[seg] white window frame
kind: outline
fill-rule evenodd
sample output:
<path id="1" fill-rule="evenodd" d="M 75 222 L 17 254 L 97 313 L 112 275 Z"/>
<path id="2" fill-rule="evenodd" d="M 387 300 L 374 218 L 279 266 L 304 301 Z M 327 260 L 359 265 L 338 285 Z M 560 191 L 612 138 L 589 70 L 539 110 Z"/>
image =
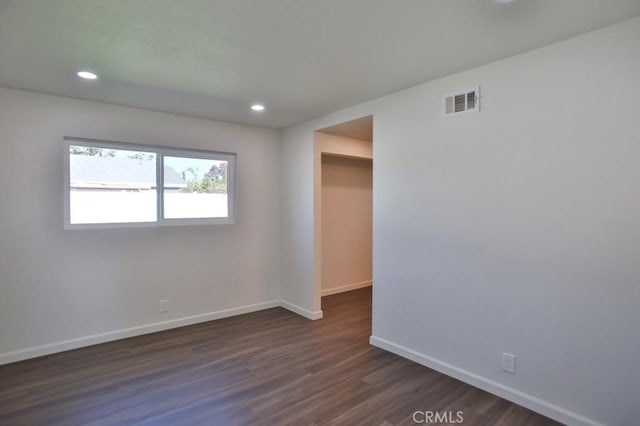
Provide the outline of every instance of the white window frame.
<path id="1" fill-rule="evenodd" d="M 63 189 L 64 211 L 64 229 L 69 230 L 93 229 L 134 228 L 196 225 L 214 225 L 235 224 L 237 205 L 236 180 L 236 153 L 157 146 L 153 145 L 119 142 L 66 136 L 64 140 L 64 157 L 63 161 L 64 181 Z M 150 222 L 129 222 L 107 223 L 72 224 L 70 220 L 70 148 L 73 145 L 120 150 L 138 151 L 156 154 L 156 196 L 157 220 Z M 219 218 L 177 218 L 165 219 L 163 212 L 164 188 L 164 171 L 163 162 L 164 156 L 204 159 L 209 159 L 227 162 L 227 217 Z"/>

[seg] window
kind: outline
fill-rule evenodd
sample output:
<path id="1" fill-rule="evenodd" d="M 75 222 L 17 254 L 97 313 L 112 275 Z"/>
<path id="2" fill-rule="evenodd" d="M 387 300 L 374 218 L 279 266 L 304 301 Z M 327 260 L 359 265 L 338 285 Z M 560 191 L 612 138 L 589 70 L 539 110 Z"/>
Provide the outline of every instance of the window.
<path id="1" fill-rule="evenodd" d="M 164 219 L 222 218 L 227 217 L 229 212 L 227 187 L 228 181 L 228 160 L 210 158 L 190 157 L 164 156 Z"/>
<path id="2" fill-rule="evenodd" d="M 72 138 L 65 138 L 65 229 L 101 228 L 108 227 L 185 225 L 202 224 L 233 224 L 235 217 L 235 154 L 169 148 Z"/>

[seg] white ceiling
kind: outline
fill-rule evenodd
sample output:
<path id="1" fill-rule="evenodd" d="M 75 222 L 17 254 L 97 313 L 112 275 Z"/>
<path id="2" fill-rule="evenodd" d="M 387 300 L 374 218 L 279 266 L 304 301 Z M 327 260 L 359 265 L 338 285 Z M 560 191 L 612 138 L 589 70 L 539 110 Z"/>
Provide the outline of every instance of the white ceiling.
<path id="1" fill-rule="evenodd" d="M 0 85 L 247 124 L 280 128 L 449 74 L 481 65 L 600 27 L 640 15 L 640 0 L 517 0 L 509 5 L 499 5 L 490 0 L 57 0 L 0 0 Z M 74 72 L 83 67 L 94 69 L 101 77 L 97 82 L 79 81 Z M 251 101 L 263 101 L 268 109 L 260 115 L 249 111 Z"/>

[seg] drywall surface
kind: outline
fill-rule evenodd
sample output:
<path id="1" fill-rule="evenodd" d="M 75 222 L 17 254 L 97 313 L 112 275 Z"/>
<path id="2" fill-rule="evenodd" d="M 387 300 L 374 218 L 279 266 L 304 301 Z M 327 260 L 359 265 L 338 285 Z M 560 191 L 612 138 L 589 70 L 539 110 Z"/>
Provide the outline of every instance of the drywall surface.
<path id="1" fill-rule="evenodd" d="M 5 362 L 114 338 L 276 305 L 279 298 L 280 264 L 279 249 L 279 134 L 275 131 L 216 122 L 111 105 L 0 88 L 0 179 L 3 183 L 0 217 L 0 359 Z M 230 225 L 64 231 L 63 226 L 63 136 L 70 136 L 237 153 L 238 211 L 236 224 Z M 159 299 L 169 299 L 169 312 L 159 313 Z"/>
<path id="2" fill-rule="evenodd" d="M 636 423 L 640 413 L 636 399 L 640 391 L 640 333 L 636 330 L 640 320 L 640 228 L 637 221 L 640 216 L 640 138 L 638 131 L 640 80 L 640 17 L 629 21 L 359 105 L 282 131 L 283 143 L 296 149 L 283 158 L 282 169 L 313 162 L 313 131 L 365 115 L 374 114 L 373 343 L 522 404 L 567 423 L 624 425 Z M 299 181 L 289 184 L 282 194 L 298 225 L 295 233 L 283 232 L 286 247 L 299 247 L 300 270 L 283 268 L 283 296 L 302 295 L 301 303 L 313 303 L 313 213 L 310 193 L 314 183 L 310 170 L 305 170 Z M 481 112 L 443 118 L 441 112 L 443 95 L 480 84 Z M 502 351 L 517 355 L 516 375 L 501 372 L 500 361 Z"/>
<path id="3" fill-rule="evenodd" d="M 370 285 L 372 277 L 372 165 L 370 160 L 356 159 L 324 155 L 322 161 L 322 294 L 332 294 Z"/>
<path id="4" fill-rule="evenodd" d="M 280 190 L 281 194 L 281 295 L 283 301 L 298 308 L 308 316 L 318 318 L 322 315 L 319 303 L 313 304 L 313 271 L 314 253 L 313 248 L 314 210 L 314 154 L 313 133 L 291 129 L 281 135 L 280 150 L 281 164 L 286 165 L 281 170 Z"/>

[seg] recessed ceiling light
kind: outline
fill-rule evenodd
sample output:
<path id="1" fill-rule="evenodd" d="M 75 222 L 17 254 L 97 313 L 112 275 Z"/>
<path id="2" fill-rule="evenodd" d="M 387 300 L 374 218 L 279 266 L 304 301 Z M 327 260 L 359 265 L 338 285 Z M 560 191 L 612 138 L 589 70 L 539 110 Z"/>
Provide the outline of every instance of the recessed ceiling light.
<path id="1" fill-rule="evenodd" d="M 502 4 L 507 4 L 512 3 L 516 0 L 492 0 L 495 2 L 493 3 Z"/>
<path id="2" fill-rule="evenodd" d="M 265 106 L 261 104 L 257 103 L 251 105 L 251 110 L 258 112 L 264 111 L 265 110 Z"/>
<path id="3" fill-rule="evenodd" d="M 88 71 L 79 71 L 76 75 L 84 79 L 90 80 L 94 80 L 98 78 L 98 77 L 95 73 Z"/>

